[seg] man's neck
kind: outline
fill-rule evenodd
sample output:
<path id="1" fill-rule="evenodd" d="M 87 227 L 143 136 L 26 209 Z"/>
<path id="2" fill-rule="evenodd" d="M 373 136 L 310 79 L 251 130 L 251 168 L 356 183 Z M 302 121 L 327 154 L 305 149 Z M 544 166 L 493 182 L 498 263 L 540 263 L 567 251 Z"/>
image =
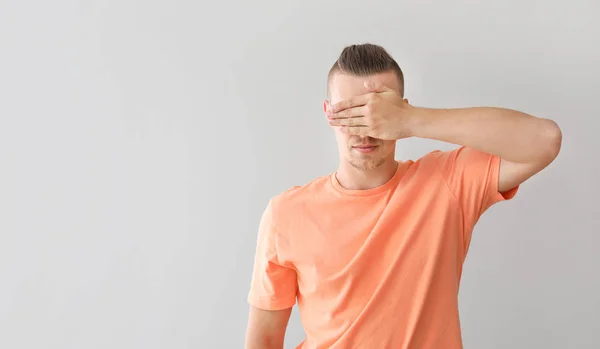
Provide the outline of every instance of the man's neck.
<path id="1" fill-rule="evenodd" d="M 359 169 L 346 162 L 341 162 L 337 171 L 335 174 L 337 180 L 342 187 L 351 190 L 365 190 L 378 187 L 388 182 L 393 177 L 397 170 L 398 162 L 393 159 L 386 161 L 378 167 L 367 171 Z"/>

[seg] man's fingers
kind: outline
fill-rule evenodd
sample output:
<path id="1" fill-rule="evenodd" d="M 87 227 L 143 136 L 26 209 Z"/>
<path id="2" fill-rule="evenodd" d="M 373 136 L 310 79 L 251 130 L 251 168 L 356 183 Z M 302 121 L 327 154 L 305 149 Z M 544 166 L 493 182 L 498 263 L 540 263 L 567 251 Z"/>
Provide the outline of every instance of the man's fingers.
<path id="1" fill-rule="evenodd" d="M 353 108 L 346 109 L 336 113 L 330 112 L 327 113 L 330 126 L 339 127 L 342 132 L 349 133 L 355 135 L 366 135 L 369 131 L 367 120 L 365 116 L 365 107 L 351 107 Z"/>
<path id="2" fill-rule="evenodd" d="M 344 100 L 330 106 L 329 111 L 335 113 L 342 111 L 346 109 L 365 105 L 368 101 L 368 95 L 359 95 L 346 100 Z"/>
<path id="3" fill-rule="evenodd" d="M 366 124 L 366 120 L 364 117 L 360 116 L 358 117 L 343 118 L 337 119 L 329 119 L 329 124 L 332 126 L 357 126 L 362 127 L 367 126 Z"/>
<path id="4" fill-rule="evenodd" d="M 346 109 L 338 112 L 334 112 L 328 111 L 327 114 L 329 119 L 340 119 L 356 117 L 363 116 L 365 115 L 365 111 L 364 107 L 354 107 L 352 108 Z"/>
<path id="5" fill-rule="evenodd" d="M 364 126 L 341 126 L 340 129 L 342 132 L 347 133 L 351 135 L 367 136 L 371 136 L 369 127 Z"/>
<path id="6" fill-rule="evenodd" d="M 383 84 L 370 81 L 365 81 L 364 84 L 365 87 L 368 91 L 377 93 L 384 92 L 389 92 L 393 91 L 392 89 L 387 86 Z"/>

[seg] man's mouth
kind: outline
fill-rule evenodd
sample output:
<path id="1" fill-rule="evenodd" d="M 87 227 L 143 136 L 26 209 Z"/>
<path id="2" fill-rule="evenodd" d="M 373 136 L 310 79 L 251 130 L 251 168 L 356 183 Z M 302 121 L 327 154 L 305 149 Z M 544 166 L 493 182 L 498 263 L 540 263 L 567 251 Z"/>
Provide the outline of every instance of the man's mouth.
<path id="1" fill-rule="evenodd" d="M 368 153 L 374 151 L 377 147 L 379 145 L 361 145 L 363 144 L 352 147 L 354 148 L 358 151 L 362 153 Z"/>

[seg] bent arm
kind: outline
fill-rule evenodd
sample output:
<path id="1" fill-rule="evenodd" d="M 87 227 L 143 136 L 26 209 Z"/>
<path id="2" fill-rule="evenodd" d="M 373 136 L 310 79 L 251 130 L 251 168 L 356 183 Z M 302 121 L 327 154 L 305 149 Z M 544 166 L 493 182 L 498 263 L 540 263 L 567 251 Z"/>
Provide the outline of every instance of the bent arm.
<path id="1" fill-rule="evenodd" d="M 499 156 L 501 160 L 498 190 L 502 192 L 512 189 L 550 164 L 556 157 L 560 151 L 562 137 L 561 130 L 554 121 L 536 117 L 514 110 L 501 108 L 483 107 L 452 109 L 433 109 L 416 107 L 415 112 L 413 135 L 417 137 L 433 139 L 466 146 L 484 152 Z"/>

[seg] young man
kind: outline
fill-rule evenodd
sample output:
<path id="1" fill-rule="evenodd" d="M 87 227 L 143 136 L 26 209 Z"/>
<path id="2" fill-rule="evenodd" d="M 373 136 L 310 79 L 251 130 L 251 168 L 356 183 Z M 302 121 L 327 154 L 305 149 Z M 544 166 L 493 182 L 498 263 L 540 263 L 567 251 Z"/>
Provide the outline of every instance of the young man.
<path id="1" fill-rule="evenodd" d="M 453 109 L 434 109 L 412 106 L 403 98 L 404 80 L 400 67 L 381 46 L 369 44 L 347 46 L 329 72 L 328 100 L 324 104 L 324 112 L 337 137 L 340 159 L 338 170 L 302 186 L 296 186 L 272 198 L 263 214 L 259 229 L 254 269 L 248 300 L 251 305 L 246 340 L 247 349 L 282 348 L 291 309 L 297 300 L 306 338 L 297 348 L 381 349 L 385 348 L 446 349 L 462 348 L 458 308 L 458 294 L 463 262 L 468 249 L 473 228 L 481 215 L 493 204 L 514 197 L 521 183 L 543 169 L 555 159 L 561 147 L 561 131 L 555 122 L 512 110 L 488 107 Z M 397 161 L 394 156 L 396 140 L 410 137 L 434 139 L 459 145 L 452 151 L 432 151 L 416 161 Z"/>

